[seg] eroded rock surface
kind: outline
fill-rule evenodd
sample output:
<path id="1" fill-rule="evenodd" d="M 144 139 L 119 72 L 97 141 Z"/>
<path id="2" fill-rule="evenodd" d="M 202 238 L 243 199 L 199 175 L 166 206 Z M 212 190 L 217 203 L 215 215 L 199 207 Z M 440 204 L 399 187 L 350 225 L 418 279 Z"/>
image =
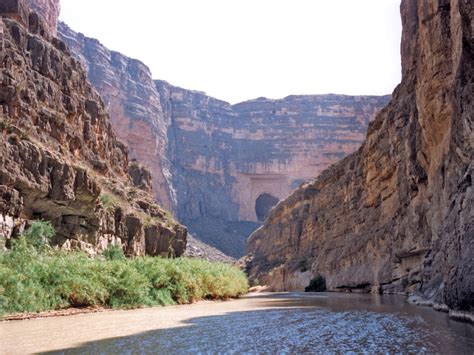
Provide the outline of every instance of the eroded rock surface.
<path id="1" fill-rule="evenodd" d="M 107 112 L 99 95 L 90 84 L 81 63 L 74 59 L 63 42 L 50 36 L 41 17 L 29 12 L 24 0 L 17 1 L 3 12 L 0 24 L 1 45 L 0 64 L 1 71 L 0 103 L 0 231 L 3 242 L 19 233 L 26 220 L 35 219 L 51 220 L 57 229 L 56 242 L 66 247 L 78 247 L 94 253 L 103 249 L 112 243 L 122 245 L 129 255 L 182 255 L 186 245 L 186 229 L 172 220 L 153 200 L 147 185 L 148 175 L 142 168 L 129 167 L 127 148 L 115 137 Z M 139 173 L 138 186 L 134 186 L 128 169 Z"/>
<path id="2" fill-rule="evenodd" d="M 59 23 L 58 35 L 68 46 L 74 55 L 86 65 L 88 78 L 103 98 L 113 126 L 118 138 L 128 146 L 132 158 L 136 159 L 150 171 L 153 177 L 152 182 L 155 197 L 165 208 L 174 209 L 177 203 L 174 195 L 166 150 L 168 142 L 167 133 L 170 123 L 169 119 L 163 113 L 159 94 L 152 79 L 149 68 L 141 62 L 106 48 L 97 40 L 72 31 L 65 23 Z"/>
<path id="3" fill-rule="evenodd" d="M 60 11 L 60 0 L 28 0 L 27 4 L 33 12 L 38 14 L 42 17 L 46 32 L 51 36 L 54 37 L 57 35 L 57 29 L 58 19 Z"/>
<path id="4" fill-rule="evenodd" d="M 234 105 L 208 96 L 201 92 L 188 90 L 173 86 L 163 81 L 156 81 L 161 97 L 164 114 L 170 117 L 171 125 L 168 136 L 169 143 L 168 154 L 178 203 L 176 216 L 184 223 L 201 239 L 235 257 L 241 256 L 247 236 L 261 224 L 270 208 L 303 182 L 318 174 L 330 165 L 358 148 L 364 137 L 369 122 L 382 107 L 389 101 L 389 97 L 328 95 L 291 96 L 280 100 L 272 100 L 261 98 Z"/>
<path id="5" fill-rule="evenodd" d="M 246 238 L 260 225 L 275 202 L 258 204 L 263 196 L 270 195 L 269 201 L 281 200 L 303 182 L 314 177 L 330 165 L 358 148 L 365 137 L 368 123 L 382 107 L 388 103 L 390 97 L 329 95 L 311 96 L 290 96 L 281 100 L 257 99 L 234 105 L 208 96 L 201 92 L 183 89 L 158 80 L 153 83 L 149 69 L 143 63 L 107 49 L 98 41 L 74 32 L 64 24 L 59 24 L 59 35 L 88 69 L 89 78 L 104 99 L 118 137 L 129 145 L 131 156 L 151 170 L 153 190 L 157 199 L 172 210 L 179 221 L 187 225 L 196 237 L 235 257 L 243 255 Z"/>
<path id="6" fill-rule="evenodd" d="M 472 1 L 458 0 L 419 1 L 403 0 L 401 6 L 403 27 L 402 42 L 402 82 L 394 91 L 392 101 L 369 126 L 367 138 L 360 149 L 322 173 L 315 181 L 304 185 L 273 209 L 264 225 L 250 237 L 247 248 L 247 266 L 251 276 L 277 290 L 303 289 L 315 275 L 323 275 L 330 290 L 341 290 L 385 292 L 417 292 L 433 302 L 446 305 L 450 308 L 474 311 L 474 190 L 472 182 L 474 170 L 474 5 Z"/>

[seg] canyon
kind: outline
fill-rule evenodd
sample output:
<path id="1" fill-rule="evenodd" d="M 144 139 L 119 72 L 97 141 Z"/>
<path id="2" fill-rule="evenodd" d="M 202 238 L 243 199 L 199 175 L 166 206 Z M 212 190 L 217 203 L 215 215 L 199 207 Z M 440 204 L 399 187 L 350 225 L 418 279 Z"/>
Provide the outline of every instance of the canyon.
<path id="1" fill-rule="evenodd" d="M 55 23 L 59 7 L 58 2 L 39 1 L 36 5 L 53 12 L 51 16 L 30 11 L 29 5 L 24 0 L 10 0 L 1 2 L 0 43 L 1 48 L 0 121 L 0 247 L 8 245 L 11 238 L 21 234 L 31 221 L 40 219 L 51 221 L 56 230 L 54 243 L 66 248 L 80 248 L 93 255 L 112 245 L 120 245 L 128 255 L 148 255 L 179 256 L 185 251 L 187 230 L 155 202 L 150 190 L 150 173 L 136 162 L 129 161 L 127 147 L 116 138 L 101 97 L 89 82 L 81 63 L 73 58 L 65 43 L 55 37 Z"/>
<path id="2" fill-rule="evenodd" d="M 188 255 L 230 262 L 246 253 L 240 262 L 254 283 L 268 286 L 269 291 L 301 291 L 315 280 L 324 280 L 328 291 L 411 294 L 413 301 L 447 311 L 474 312 L 474 189 L 471 181 L 474 171 L 474 4 L 469 0 L 402 1 L 402 82 L 390 96 L 294 95 L 279 99 L 260 98 L 233 104 L 153 78 L 146 64 L 106 48 L 98 40 L 87 37 L 58 22 L 59 0 L 5 0 L 0 3 L 0 77 L 0 248 L 5 248 L 36 219 L 50 220 L 57 231 L 53 242 L 67 249 L 79 248 L 94 256 L 112 245 L 121 245 L 128 256 L 154 255 L 170 257 Z"/>
<path id="3" fill-rule="evenodd" d="M 474 312 L 474 191 L 472 180 L 474 169 L 474 9 L 473 1 L 453 0 L 425 1 L 403 0 L 400 7 L 403 27 L 401 50 L 402 58 L 402 82 L 394 91 L 391 101 L 369 125 L 366 139 L 359 149 L 320 174 L 316 180 L 304 184 L 271 211 L 263 226 L 248 239 L 246 264 L 250 277 L 275 290 L 302 290 L 316 276 L 324 277 L 328 290 L 338 291 L 415 294 L 419 302 L 444 310 L 451 309 Z"/>
<path id="4" fill-rule="evenodd" d="M 311 179 L 333 163 L 356 150 L 364 139 L 368 124 L 379 110 L 389 102 L 390 96 L 365 96 L 319 95 L 291 96 L 278 100 L 260 98 L 233 105 L 209 96 L 202 92 L 180 88 L 161 80 L 153 80 L 149 68 L 141 62 L 108 49 L 97 40 L 73 31 L 65 23 L 60 23 L 58 34 L 87 69 L 89 78 L 104 100 L 117 136 L 128 145 L 131 157 L 145 166 L 153 175 L 153 191 L 160 204 L 173 211 L 177 219 L 188 227 L 194 236 L 234 257 L 243 256 L 247 236 L 260 226 L 271 208 L 304 181 Z"/>

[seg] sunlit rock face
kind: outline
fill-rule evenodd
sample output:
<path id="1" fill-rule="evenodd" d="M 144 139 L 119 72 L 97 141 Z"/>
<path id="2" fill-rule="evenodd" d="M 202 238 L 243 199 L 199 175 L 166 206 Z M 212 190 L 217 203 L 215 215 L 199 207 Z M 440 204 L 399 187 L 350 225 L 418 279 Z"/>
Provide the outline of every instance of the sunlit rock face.
<path id="1" fill-rule="evenodd" d="M 103 250 L 110 244 L 121 245 L 128 255 L 148 255 L 178 256 L 185 252 L 187 230 L 171 219 L 163 209 L 155 203 L 149 191 L 149 172 L 137 164 L 129 165 L 127 147 L 117 139 L 101 97 L 89 82 L 82 63 L 74 58 L 65 43 L 51 35 L 43 18 L 30 10 L 25 0 L 10 0 L 0 4 L 0 180 L 0 249 L 12 238 L 19 235 L 29 220 L 45 219 L 52 222 L 56 230 L 54 243 L 66 248 L 80 248 L 94 254 Z"/>
<path id="2" fill-rule="evenodd" d="M 177 216 L 199 237 L 211 244 L 219 246 L 232 255 L 237 256 L 242 253 L 246 236 L 262 222 L 272 207 L 303 182 L 316 176 L 327 167 L 357 149 L 365 136 L 367 125 L 379 110 L 389 101 L 389 97 L 328 95 L 310 96 L 292 96 L 279 100 L 272 100 L 261 98 L 234 105 L 208 96 L 201 92 L 187 90 L 170 85 L 163 81 L 155 81 L 160 93 L 163 111 L 170 121 L 168 157 L 171 163 L 174 186 L 177 194 Z"/>
<path id="3" fill-rule="evenodd" d="M 359 150 L 326 170 L 313 182 L 306 183 L 271 211 L 264 225 L 250 237 L 247 247 L 248 270 L 251 276 L 277 290 L 303 289 L 315 275 L 323 275 L 329 289 L 382 292 L 417 292 L 434 302 L 445 304 L 452 308 L 474 311 L 474 190 L 472 182 L 474 171 L 474 5 L 470 0 L 433 1 L 404 0 L 401 4 L 403 28 L 401 49 L 403 79 L 395 90 L 390 104 L 370 123 L 366 139 Z"/>
<path id="4" fill-rule="evenodd" d="M 162 81 L 152 82 L 149 69 L 142 63 L 107 49 L 97 41 L 74 32 L 64 24 L 59 25 L 59 35 L 86 66 L 90 79 L 105 101 L 114 128 L 119 138 L 128 144 L 131 156 L 148 168 L 153 176 L 152 184 L 155 196 L 163 205 L 171 207 L 178 219 L 188 226 L 197 237 L 235 257 L 243 255 L 246 238 L 260 225 L 264 218 L 257 216 L 257 198 L 268 193 L 276 200 L 281 200 L 303 182 L 314 177 L 331 164 L 357 149 L 364 138 L 368 123 L 389 100 L 388 96 L 376 97 L 364 96 L 356 97 L 337 95 L 305 96 L 291 96 L 281 100 L 256 99 L 235 105 L 207 96 L 203 93 L 179 88 Z"/>
<path id="5" fill-rule="evenodd" d="M 203 93 L 179 88 L 162 81 L 153 82 L 148 68 L 143 63 L 107 49 L 98 41 L 75 32 L 60 22 L 58 35 L 84 64 L 89 78 L 104 100 L 118 138 L 127 144 L 131 156 L 151 171 L 154 197 L 164 206 L 173 210 L 177 218 L 189 227 L 197 237 L 235 257 L 243 255 L 246 238 L 260 225 L 273 205 L 286 197 L 303 182 L 312 179 L 331 164 L 358 149 L 365 135 L 368 123 L 382 107 L 388 103 L 390 97 L 329 95 L 311 96 L 292 96 L 279 100 L 261 98 L 234 105 L 208 96 Z M 260 212 L 256 201 L 267 195 L 271 195 L 272 201 Z"/>
<path id="6" fill-rule="evenodd" d="M 177 203 L 174 196 L 166 151 L 168 138 L 167 133 L 170 122 L 163 113 L 160 98 L 151 76 L 149 68 L 141 62 L 108 49 L 95 39 L 89 38 L 73 31 L 65 23 L 60 23 L 58 35 L 85 66 L 87 70 L 88 78 L 101 95 L 111 119 L 114 130 L 120 140 L 127 144 L 132 158 L 136 159 L 150 171 L 153 177 L 152 181 L 154 196 L 165 208 L 174 209 Z"/>
<path id="7" fill-rule="evenodd" d="M 43 18 L 46 30 L 53 37 L 57 35 L 57 27 L 58 19 L 60 11 L 60 0 L 27 0 L 27 4 L 31 10 L 39 14 Z M 9 1 L 11 0 L 4 0 Z"/>

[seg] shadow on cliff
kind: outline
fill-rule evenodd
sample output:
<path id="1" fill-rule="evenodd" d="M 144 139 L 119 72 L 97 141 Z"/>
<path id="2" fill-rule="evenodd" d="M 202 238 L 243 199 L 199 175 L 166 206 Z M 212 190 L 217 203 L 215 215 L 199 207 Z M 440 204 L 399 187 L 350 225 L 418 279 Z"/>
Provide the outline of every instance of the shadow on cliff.
<path id="1" fill-rule="evenodd" d="M 221 315 L 190 318 L 179 327 L 147 331 L 128 336 L 112 338 L 84 343 L 77 347 L 59 350 L 48 354 L 117 353 L 262 353 L 300 353 L 334 351 L 362 351 L 415 352 L 428 349 L 437 350 L 443 349 L 447 351 L 458 347 L 461 352 L 472 345 L 468 339 L 474 335 L 474 329 L 466 329 L 469 325 L 452 322 L 447 326 L 446 316 L 429 309 L 408 305 L 402 298 L 378 297 L 379 301 L 369 295 L 316 294 L 311 295 L 298 293 L 295 299 L 288 298 L 289 294 L 277 294 L 257 296 L 256 307 L 270 307 L 266 309 L 232 312 Z M 438 336 L 445 332 L 439 339 L 433 334 L 437 332 Z"/>

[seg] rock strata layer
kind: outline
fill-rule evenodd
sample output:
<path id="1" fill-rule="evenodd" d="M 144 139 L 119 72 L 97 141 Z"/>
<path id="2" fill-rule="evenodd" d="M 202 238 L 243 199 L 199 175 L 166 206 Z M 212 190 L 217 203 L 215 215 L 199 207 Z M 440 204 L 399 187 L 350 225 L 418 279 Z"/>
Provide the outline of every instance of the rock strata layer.
<path id="1" fill-rule="evenodd" d="M 250 237 L 247 247 L 247 267 L 251 277 L 268 284 L 275 290 L 302 290 L 316 274 L 324 276 L 328 289 L 368 292 L 416 292 L 434 303 L 465 311 L 474 311 L 474 188 L 472 183 L 474 167 L 474 3 L 466 0 L 449 0 L 427 1 L 403 0 L 400 7 L 403 25 L 402 42 L 402 82 L 395 90 L 390 104 L 378 114 L 369 127 L 366 139 L 359 150 L 325 171 L 315 181 L 305 184 L 274 208 L 263 226 Z"/>
<path id="2" fill-rule="evenodd" d="M 30 11 L 23 0 L 11 0 L 8 8 L 1 7 L 0 103 L 0 239 L 2 244 L 20 233 L 29 220 L 40 219 L 51 220 L 57 231 L 55 242 L 66 247 L 77 247 L 96 253 L 111 244 L 122 245 L 129 255 L 182 255 L 186 245 L 186 229 L 172 220 L 153 200 L 149 192 L 149 173 L 134 163 L 129 165 L 127 147 L 117 140 L 104 105 L 99 95 L 89 82 L 81 63 L 73 58 L 65 43 L 51 36 L 42 17 Z"/>
<path id="3" fill-rule="evenodd" d="M 39 14 L 42 18 L 45 25 L 46 32 L 51 36 L 54 37 L 57 35 L 57 29 L 58 19 L 60 11 L 60 0 L 28 0 L 27 4 L 33 12 Z M 11 1 L 7 0 L 5 1 Z"/>
<path id="4" fill-rule="evenodd" d="M 247 236 L 260 225 L 272 207 L 303 182 L 318 174 L 330 165 L 358 148 L 364 137 L 369 122 L 389 100 L 389 96 L 360 96 L 324 95 L 292 96 L 279 100 L 261 98 L 234 105 L 208 96 L 201 92 L 179 88 L 162 81 L 156 81 L 165 115 L 169 116 L 171 123 L 168 135 L 168 156 L 178 203 L 176 209 L 178 218 L 196 233 L 197 237 L 235 257 L 241 256 Z"/>
<path id="5" fill-rule="evenodd" d="M 107 49 L 98 41 L 76 33 L 64 24 L 59 24 L 59 36 L 88 69 L 88 77 L 104 99 L 118 137 L 129 146 L 131 156 L 151 171 L 153 190 L 157 199 L 172 210 L 179 221 L 185 224 L 196 237 L 235 257 L 243 256 L 246 239 L 262 222 L 276 202 L 284 198 L 303 182 L 314 177 L 330 165 L 358 148 L 365 137 L 368 124 L 379 110 L 387 104 L 391 97 L 328 95 L 292 96 L 279 100 L 261 98 L 234 105 L 208 96 L 201 92 L 183 89 L 158 80 L 153 83 L 150 71 L 143 63 Z"/>

